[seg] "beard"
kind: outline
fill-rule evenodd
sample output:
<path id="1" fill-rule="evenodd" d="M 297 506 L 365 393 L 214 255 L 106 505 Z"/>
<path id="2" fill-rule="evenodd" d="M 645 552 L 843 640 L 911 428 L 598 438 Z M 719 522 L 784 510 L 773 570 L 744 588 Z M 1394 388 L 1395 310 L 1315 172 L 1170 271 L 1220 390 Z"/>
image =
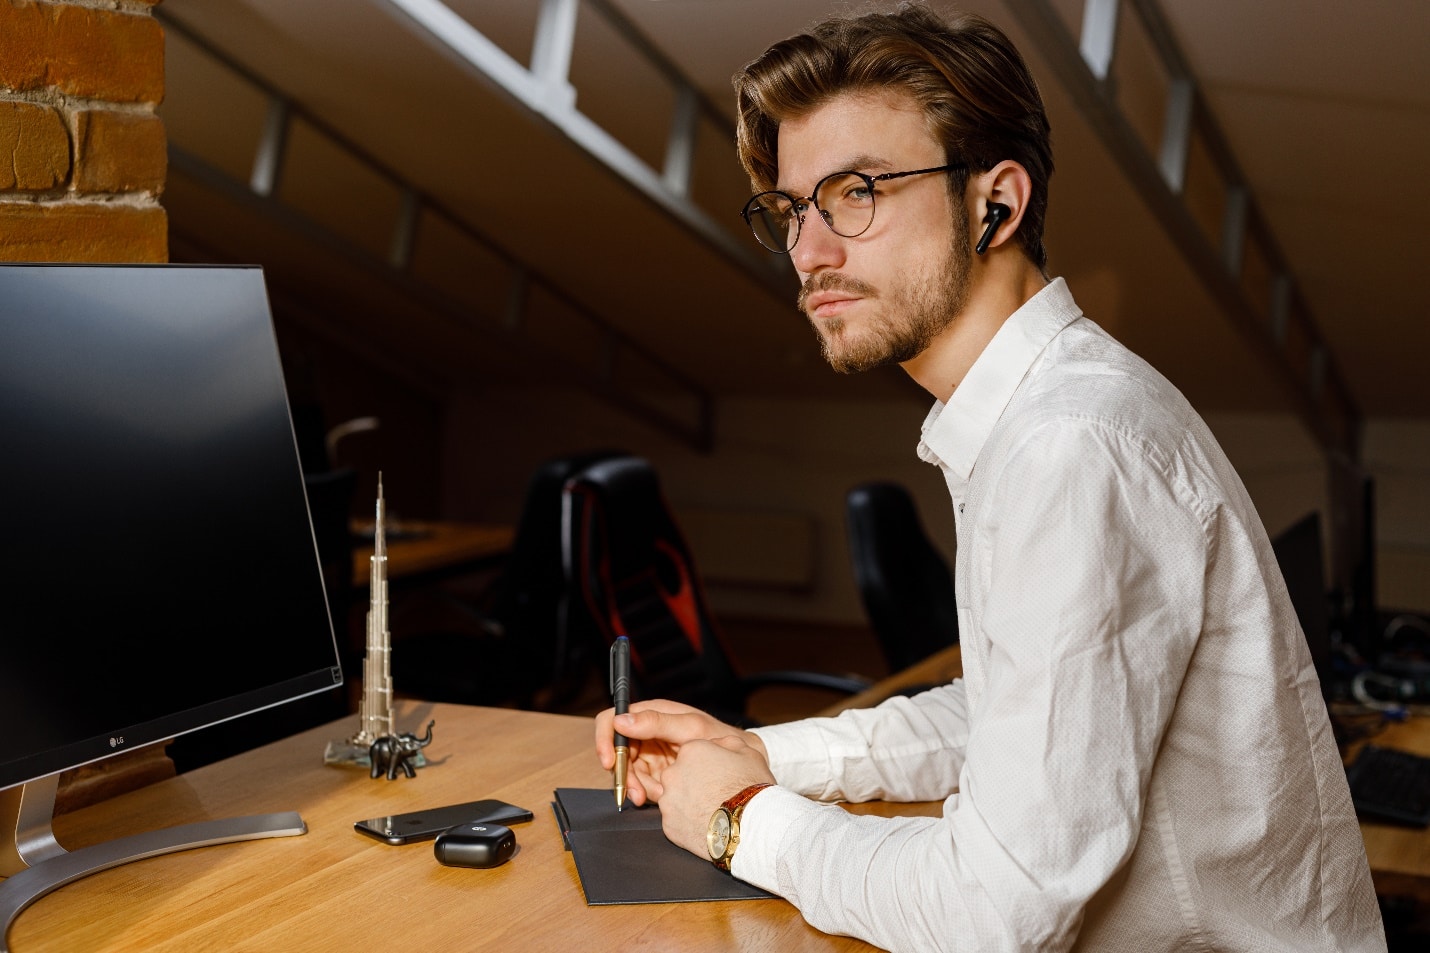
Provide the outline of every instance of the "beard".
<path id="1" fill-rule="evenodd" d="M 856 337 L 849 332 L 844 318 L 808 319 L 821 345 L 822 355 L 835 371 L 847 374 L 910 360 L 923 352 L 963 309 L 968 296 L 971 248 L 967 228 L 953 225 L 953 239 L 939 267 L 902 284 L 886 296 L 869 283 L 839 272 L 827 272 L 809 278 L 800 290 L 797 305 L 802 313 L 808 296 L 817 291 L 834 290 L 851 292 L 867 299 L 881 299 L 882 306 L 863 317 L 864 333 Z"/>

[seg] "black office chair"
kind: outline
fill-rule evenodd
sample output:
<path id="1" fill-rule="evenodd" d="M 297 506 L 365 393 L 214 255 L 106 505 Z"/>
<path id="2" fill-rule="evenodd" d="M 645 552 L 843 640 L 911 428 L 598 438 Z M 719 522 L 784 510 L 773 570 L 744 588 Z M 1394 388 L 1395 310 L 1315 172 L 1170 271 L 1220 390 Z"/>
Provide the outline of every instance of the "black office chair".
<path id="1" fill-rule="evenodd" d="M 954 585 L 946 561 L 924 532 L 912 499 L 904 487 L 894 482 L 870 482 L 854 487 L 846 496 L 847 528 L 855 578 L 867 617 L 876 634 L 891 671 L 899 671 L 944 648 L 958 643 L 958 623 Z"/>
<path id="2" fill-rule="evenodd" d="M 400 693 L 433 701 L 556 709 L 573 699 L 590 674 L 597 638 L 594 630 L 559 625 L 560 604 L 565 585 L 562 558 L 562 488 L 569 477 L 594 462 L 619 455 L 619 450 L 594 450 L 549 460 L 540 465 L 529 480 L 512 547 L 498 576 L 471 602 L 445 597 L 445 618 L 451 625 L 412 633 L 395 631 L 391 662 L 395 689 Z"/>
<path id="3" fill-rule="evenodd" d="M 770 685 L 796 685 L 852 694 L 869 687 L 869 679 L 812 672 L 772 671 L 743 676 L 735 669 L 709 611 L 695 563 L 661 493 L 657 476 L 647 460 L 626 456 L 590 466 L 566 483 L 564 536 L 567 582 L 565 601 L 568 625 L 590 619 L 608 646 L 620 635 L 629 636 L 636 698 L 666 698 L 698 707 L 734 724 L 749 724 L 745 705 L 753 690 Z"/>

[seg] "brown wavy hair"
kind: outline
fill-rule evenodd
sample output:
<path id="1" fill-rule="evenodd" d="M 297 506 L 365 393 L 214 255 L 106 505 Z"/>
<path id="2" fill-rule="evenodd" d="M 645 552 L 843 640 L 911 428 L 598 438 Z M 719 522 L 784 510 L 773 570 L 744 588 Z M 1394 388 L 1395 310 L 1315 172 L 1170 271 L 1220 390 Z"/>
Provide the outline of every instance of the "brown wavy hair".
<path id="1" fill-rule="evenodd" d="M 831 18 L 773 46 L 733 76 L 738 110 L 737 145 L 741 162 L 756 192 L 774 188 L 777 177 L 777 137 L 781 121 L 807 114 L 843 92 L 896 90 L 910 96 L 922 109 L 933 137 L 944 144 L 947 161 L 965 163 L 974 174 L 984 172 L 1007 158 L 1022 164 L 1032 180 L 1032 193 L 1016 237 L 1030 259 L 1040 269 L 1046 265 L 1043 231 L 1053 162 L 1049 127 L 1040 93 L 1019 52 L 1003 32 L 978 15 L 963 14 L 946 21 L 919 4 L 905 3 L 894 11 Z M 954 194 L 961 197 L 967 184 L 967 173 L 949 175 Z"/>

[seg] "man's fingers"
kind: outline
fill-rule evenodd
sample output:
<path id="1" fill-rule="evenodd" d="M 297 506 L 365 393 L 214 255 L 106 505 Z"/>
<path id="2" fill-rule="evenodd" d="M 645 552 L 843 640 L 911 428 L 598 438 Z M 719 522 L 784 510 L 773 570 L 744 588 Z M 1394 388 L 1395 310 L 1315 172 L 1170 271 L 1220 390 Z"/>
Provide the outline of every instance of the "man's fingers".
<path id="1" fill-rule="evenodd" d="M 599 760 L 603 768 L 608 771 L 613 769 L 615 760 L 612 721 L 614 709 L 607 709 L 596 716 L 595 723 L 595 745 Z"/>
<path id="2" fill-rule="evenodd" d="M 631 739 L 657 739 L 677 745 L 708 737 L 711 730 L 711 718 L 697 711 L 668 712 L 655 709 L 645 709 L 618 716 L 614 720 L 614 729 Z"/>
<path id="3" fill-rule="evenodd" d="M 640 806 L 650 798 L 641 779 L 641 772 L 638 766 L 633 770 L 629 771 L 627 777 L 626 797 L 628 801 L 636 806 Z"/>
<path id="4" fill-rule="evenodd" d="M 638 762 L 632 774 L 634 780 L 631 784 L 631 790 L 635 791 L 639 787 L 640 794 L 639 799 L 632 795 L 632 800 L 638 807 L 648 800 L 658 802 L 663 792 L 663 786 L 644 762 Z"/>

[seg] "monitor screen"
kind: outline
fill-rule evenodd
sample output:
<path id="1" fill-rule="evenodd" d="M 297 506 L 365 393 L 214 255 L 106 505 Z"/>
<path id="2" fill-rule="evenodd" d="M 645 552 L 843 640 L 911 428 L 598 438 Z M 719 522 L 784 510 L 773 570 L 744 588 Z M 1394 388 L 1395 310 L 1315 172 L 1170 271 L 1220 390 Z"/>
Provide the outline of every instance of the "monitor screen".
<path id="1" fill-rule="evenodd" d="M 342 678 L 323 587 L 262 272 L 257 267 L 0 265 L 0 428 L 6 452 L 0 467 L 0 620 L 0 789 L 332 687 Z"/>
<path id="2" fill-rule="evenodd" d="M 1331 606 L 1326 585 L 1323 562 L 1325 557 L 1319 512 L 1313 511 L 1278 535 L 1272 542 L 1274 553 L 1283 576 L 1292 605 L 1303 630 L 1321 685 L 1323 695 L 1329 698 L 1332 690 L 1332 648 L 1330 634 Z"/>

